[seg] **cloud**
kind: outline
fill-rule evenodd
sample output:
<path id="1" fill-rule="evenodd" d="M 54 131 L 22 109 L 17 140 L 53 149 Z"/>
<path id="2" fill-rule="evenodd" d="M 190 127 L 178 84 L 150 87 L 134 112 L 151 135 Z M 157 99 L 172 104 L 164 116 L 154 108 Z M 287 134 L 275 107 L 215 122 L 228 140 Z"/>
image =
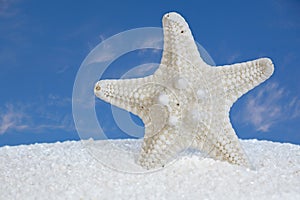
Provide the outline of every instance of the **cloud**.
<path id="1" fill-rule="evenodd" d="M 0 115 L 0 134 L 3 134 L 14 131 L 20 132 L 25 131 L 29 131 L 39 133 L 49 130 L 53 130 L 74 131 L 75 129 L 71 109 L 71 99 L 67 97 L 61 97 L 57 95 L 50 94 L 47 98 L 41 98 L 39 101 L 27 103 L 22 102 L 6 103 L 4 107 L 0 107 L 1 114 Z"/>
<path id="2" fill-rule="evenodd" d="M 242 117 L 244 123 L 253 125 L 257 131 L 267 132 L 276 124 L 289 120 L 294 119 L 300 116 L 300 101 L 299 97 L 295 96 L 291 98 L 288 91 L 282 87 L 280 87 L 278 83 L 273 82 L 266 85 L 257 93 L 249 96 L 246 100 L 246 104 L 245 109 L 241 112 L 243 116 Z"/>
<path id="3" fill-rule="evenodd" d="M 49 94 L 47 98 L 47 105 L 52 106 L 66 106 L 71 104 L 72 100 L 70 97 L 61 97 L 58 95 L 53 94 Z"/>
<path id="4" fill-rule="evenodd" d="M 103 42 L 106 38 L 107 37 L 103 34 L 100 34 L 99 36 L 100 42 Z"/>
<path id="5" fill-rule="evenodd" d="M 124 47 L 128 47 L 128 49 L 132 49 L 129 47 L 142 47 L 145 49 L 136 49 L 134 50 L 138 51 L 142 56 L 145 51 L 149 51 L 150 46 L 152 48 L 151 51 L 153 54 L 160 53 L 162 48 L 163 48 L 163 37 L 153 36 L 146 36 L 142 39 L 138 37 L 137 38 L 134 42 L 130 42 L 132 41 L 130 34 L 128 40 L 121 34 L 112 40 L 106 40 L 107 38 L 102 34 L 99 35 L 99 36 L 101 44 L 94 53 L 90 55 L 89 60 L 86 61 L 86 64 L 99 63 L 110 61 L 113 61 L 113 59 L 117 58 L 125 53 L 129 53 L 127 52 L 123 52 L 119 49 L 125 49 L 127 48 L 122 48 Z M 93 44 L 91 50 L 95 48 Z M 120 44 L 124 46 L 120 48 Z"/>
<path id="6" fill-rule="evenodd" d="M 60 67 L 59 67 L 57 71 L 55 72 L 58 74 L 64 73 L 66 71 L 72 67 L 69 65 L 65 65 Z"/>
<path id="7" fill-rule="evenodd" d="M 163 42 L 163 37 L 147 37 L 146 39 L 142 41 L 137 41 L 139 42 L 141 46 L 145 46 L 155 48 L 160 49 L 164 46 L 162 46 Z"/>
<path id="8" fill-rule="evenodd" d="M 161 52 L 163 48 L 163 38 L 161 37 L 149 37 L 147 38 L 143 41 L 137 41 L 137 42 L 140 46 L 147 47 L 152 47 L 151 52 L 151 53 L 156 54 Z M 138 54 L 142 55 L 147 51 L 149 51 L 149 49 L 141 49 L 137 51 L 140 53 Z"/>
<path id="9" fill-rule="evenodd" d="M 101 63 L 109 61 L 113 61 L 113 60 L 118 54 L 118 45 L 114 45 L 110 43 L 112 42 L 107 42 L 106 39 L 107 39 L 104 34 L 100 34 L 99 36 L 99 40 L 97 40 L 97 42 L 90 43 L 88 44 L 89 48 L 90 51 L 94 50 L 96 46 L 100 44 L 101 42 L 101 46 L 97 48 L 97 53 L 94 53 L 90 55 L 89 60 L 86 61 L 86 65 L 94 63 Z"/>
<path id="10" fill-rule="evenodd" d="M 97 49 L 97 52 L 102 52 L 100 53 L 95 53 L 90 55 L 89 60 L 86 61 L 86 65 L 88 65 L 94 63 L 100 63 L 104 62 L 111 61 L 117 56 L 117 49 L 115 49 L 109 44 L 105 43 L 103 44 L 102 44 L 101 48 Z"/>
<path id="11" fill-rule="evenodd" d="M 25 129 L 29 127 L 22 122 L 27 118 L 25 114 L 20 110 L 15 108 L 12 104 L 6 104 L 4 109 L 1 109 L 0 122 L 0 134 L 3 134 L 9 130 L 16 130 L 20 131 Z"/>
<path id="12" fill-rule="evenodd" d="M 45 131 L 46 130 L 60 130 L 70 132 L 75 130 L 74 124 L 73 122 L 73 118 L 71 114 L 63 114 L 60 118 L 60 120 L 56 120 L 52 121 L 50 119 L 50 123 L 46 124 L 45 123 L 39 124 L 35 124 L 34 126 L 30 127 L 28 127 L 28 130 L 30 130 L 34 132 L 38 132 L 41 133 Z"/>

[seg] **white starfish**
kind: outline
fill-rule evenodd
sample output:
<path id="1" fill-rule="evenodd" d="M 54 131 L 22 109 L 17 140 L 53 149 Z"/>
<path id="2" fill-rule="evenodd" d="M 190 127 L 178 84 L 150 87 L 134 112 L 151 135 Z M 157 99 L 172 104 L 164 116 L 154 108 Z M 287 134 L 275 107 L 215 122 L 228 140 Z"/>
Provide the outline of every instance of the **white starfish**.
<path id="1" fill-rule="evenodd" d="M 274 69 L 271 59 L 263 58 L 252 61 L 225 66 L 213 67 L 203 61 L 200 55 L 188 25 L 180 15 L 174 12 L 164 15 L 163 19 L 164 41 L 163 53 L 160 66 L 154 74 L 143 78 L 118 80 L 102 80 L 96 83 L 94 90 L 96 96 L 105 101 L 138 115 L 143 121 L 145 125 L 145 136 L 138 163 L 148 169 L 163 166 L 176 156 L 178 152 L 190 146 L 197 148 L 208 153 L 211 157 L 242 166 L 251 167 L 240 145 L 234 130 L 231 125 L 229 115 L 230 108 L 237 99 L 247 92 L 267 79 L 272 75 Z"/>

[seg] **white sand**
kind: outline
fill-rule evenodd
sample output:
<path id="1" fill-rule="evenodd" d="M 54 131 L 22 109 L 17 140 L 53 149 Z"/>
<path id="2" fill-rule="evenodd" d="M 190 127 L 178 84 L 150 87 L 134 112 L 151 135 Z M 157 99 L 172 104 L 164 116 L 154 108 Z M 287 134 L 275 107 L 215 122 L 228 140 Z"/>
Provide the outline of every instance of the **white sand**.
<path id="1" fill-rule="evenodd" d="M 69 142 L 50 144 L 41 144 L 0 148 L 0 199 L 300 199 L 300 146 L 252 140 L 242 141 L 241 142 L 256 170 L 254 171 L 231 165 L 227 163 L 205 158 L 196 152 L 189 151 L 180 156 L 177 161 L 156 172 L 135 174 L 119 172 L 104 166 L 92 155 L 90 150 L 80 142 Z M 138 151 L 140 141 L 132 140 L 125 140 L 121 141 L 100 141 L 91 143 L 107 155 L 106 157 L 100 154 L 101 160 L 111 165 L 118 163 L 119 169 L 136 171 L 133 157 L 129 153 Z M 109 143 L 123 150 L 123 154 L 116 153 Z M 115 162 L 109 163 L 108 158 Z"/>

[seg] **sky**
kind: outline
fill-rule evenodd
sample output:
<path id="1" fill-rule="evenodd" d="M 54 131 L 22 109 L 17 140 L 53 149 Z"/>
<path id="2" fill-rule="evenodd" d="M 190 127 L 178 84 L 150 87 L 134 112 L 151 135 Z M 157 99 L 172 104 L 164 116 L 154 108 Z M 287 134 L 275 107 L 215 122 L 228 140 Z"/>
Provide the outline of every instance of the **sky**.
<path id="1" fill-rule="evenodd" d="M 0 0 L 0 146 L 76 140 L 81 139 L 74 124 L 72 109 L 72 92 L 77 73 L 82 63 L 89 53 L 99 44 L 114 35 L 132 29 L 146 27 L 162 27 L 161 19 L 164 14 L 171 11 L 176 11 L 183 15 L 189 24 L 195 39 L 207 52 L 217 66 L 251 60 L 262 57 L 268 57 L 272 59 L 275 67 L 275 72 L 269 80 L 252 90 L 237 101 L 231 109 L 231 120 L 239 138 L 246 139 L 255 139 L 300 144 L 300 86 L 299 82 L 300 68 L 300 1 L 292 0 L 212 1 L 181 0 L 165 1 L 154 0 L 150 1 L 118 1 L 114 0 L 104 1 L 86 1 L 56 0 L 50 1 L 26 0 Z M 130 69 L 145 63 L 159 63 L 161 56 L 161 50 L 139 50 L 124 55 L 112 63 L 108 70 L 104 73 L 103 77 L 119 78 Z M 97 98 L 95 108 L 99 122 L 108 138 L 127 138 L 133 137 L 122 132 L 113 119 L 110 106 Z M 142 125 L 138 118 L 132 116 L 133 120 L 138 124 Z M 145 74 L 135 74 L 139 76 Z"/>

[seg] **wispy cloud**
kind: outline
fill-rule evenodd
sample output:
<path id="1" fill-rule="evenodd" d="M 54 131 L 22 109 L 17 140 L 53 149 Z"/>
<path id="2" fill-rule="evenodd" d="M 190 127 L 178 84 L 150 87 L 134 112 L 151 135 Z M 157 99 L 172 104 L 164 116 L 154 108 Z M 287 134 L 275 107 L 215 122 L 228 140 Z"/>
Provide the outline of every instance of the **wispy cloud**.
<path id="1" fill-rule="evenodd" d="M 245 123 L 253 125 L 257 131 L 267 132 L 276 124 L 299 117 L 300 117 L 300 101 L 299 97 L 295 96 L 296 97 L 291 97 L 288 91 L 282 87 L 280 87 L 278 83 L 269 83 L 256 94 L 249 96 L 246 101 L 246 105 L 245 109 L 241 111 L 243 122 Z"/>
<path id="2" fill-rule="evenodd" d="M 100 42 L 102 42 L 107 38 L 104 34 L 100 34 L 99 36 Z"/>
<path id="3" fill-rule="evenodd" d="M 110 61 L 112 61 L 113 58 L 116 57 L 117 53 L 117 50 L 113 48 L 117 48 L 118 47 L 114 47 L 109 44 L 105 43 L 103 43 L 101 47 L 103 48 L 97 50 L 99 51 L 96 52 L 102 52 L 100 53 L 96 53 L 92 54 L 86 64 L 99 63 Z"/>
<path id="4" fill-rule="evenodd" d="M 0 134 L 3 134 L 9 130 L 15 130 L 20 131 L 25 129 L 28 128 L 28 125 L 22 123 L 26 120 L 27 116 L 21 110 L 17 109 L 11 104 L 6 104 L 2 110 L 1 108 L 0 121 Z"/>
<path id="5" fill-rule="evenodd" d="M 163 47 L 162 45 L 163 43 L 163 37 L 150 37 L 146 38 L 146 39 L 142 41 L 138 41 L 136 42 L 141 43 L 140 46 L 148 47 L 157 48 L 159 49 Z"/>
<path id="6" fill-rule="evenodd" d="M 57 71 L 55 72 L 58 74 L 64 73 L 65 72 L 72 67 L 69 65 L 65 65 L 60 67 L 59 67 Z"/>
<path id="7" fill-rule="evenodd" d="M 25 131 L 30 131 L 38 133 L 41 133 L 48 130 L 53 130 L 74 131 L 75 129 L 73 121 L 72 114 L 70 109 L 71 99 L 66 97 L 65 98 L 59 97 L 61 96 L 51 94 L 45 99 L 42 98 L 39 102 L 21 103 L 8 103 L 1 107 L 0 108 L 1 113 L 0 116 L 0 134 L 3 134 L 14 131 L 20 132 Z"/>
<path id="8" fill-rule="evenodd" d="M 155 54 L 160 53 L 163 48 L 163 37 L 149 37 L 147 38 L 143 41 L 136 41 L 138 42 L 140 46 L 147 47 L 152 47 L 151 52 L 151 53 Z M 150 49 L 140 49 L 139 52 L 139 54 L 143 55 L 145 51 L 147 51 Z"/>
<path id="9" fill-rule="evenodd" d="M 72 100 L 70 97 L 62 97 L 58 95 L 53 94 L 49 94 L 47 98 L 47 104 L 51 106 L 51 105 L 54 106 L 66 106 L 71 104 Z"/>
<path id="10" fill-rule="evenodd" d="M 88 45 L 89 51 L 92 51 L 98 44 L 102 43 L 100 49 L 98 46 L 97 52 L 91 55 L 90 56 L 90 57 L 86 64 L 99 63 L 110 61 L 114 61 L 113 60 L 118 54 L 118 45 L 115 45 L 110 42 L 108 42 L 104 41 L 108 38 L 103 34 L 100 34 L 99 37 L 96 42 L 89 42 Z"/>
<path id="11" fill-rule="evenodd" d="M 130 37 L 125 39 L 125 35 L 120 35 L 112 41 L 106 41 L 106 37 L 102 34 L 100 34 L 99 37 L 102 44 L 101 45 L 90 57 L 86 64 L 97 63 L 105 62 L 109 61 L 113 61 L 114 58 L 117 58 L 125 53 L 129 53 L 127 52 L 122 52 L 122 50 L 120 49 L 127 49 L 123 47 L 128 47 L 129 50 L 133 47 L 137 47 L 138 49 L 132 49 L 136 50 L 140 53 L 138 54 L 142 54 L 146 51 L 149 51 L 149 48 L 153 48 L 151 50 L 152 53 L 159 53 L 161 50 L 163 46 L 163 37 L 153 36 L 154 37 L 148 36 L 149 37 L 145 36 L 142 40 L 138 36 L 136 40 L 137 41 L 132 41 L 132 35 L 127 37 Z M 146 49 L 139 49 L 140 47 L 144 48 Z M 95 45 L 93 45 L 94 49 Z M 121 44 L 122 48 L 120 48 Z"/>

